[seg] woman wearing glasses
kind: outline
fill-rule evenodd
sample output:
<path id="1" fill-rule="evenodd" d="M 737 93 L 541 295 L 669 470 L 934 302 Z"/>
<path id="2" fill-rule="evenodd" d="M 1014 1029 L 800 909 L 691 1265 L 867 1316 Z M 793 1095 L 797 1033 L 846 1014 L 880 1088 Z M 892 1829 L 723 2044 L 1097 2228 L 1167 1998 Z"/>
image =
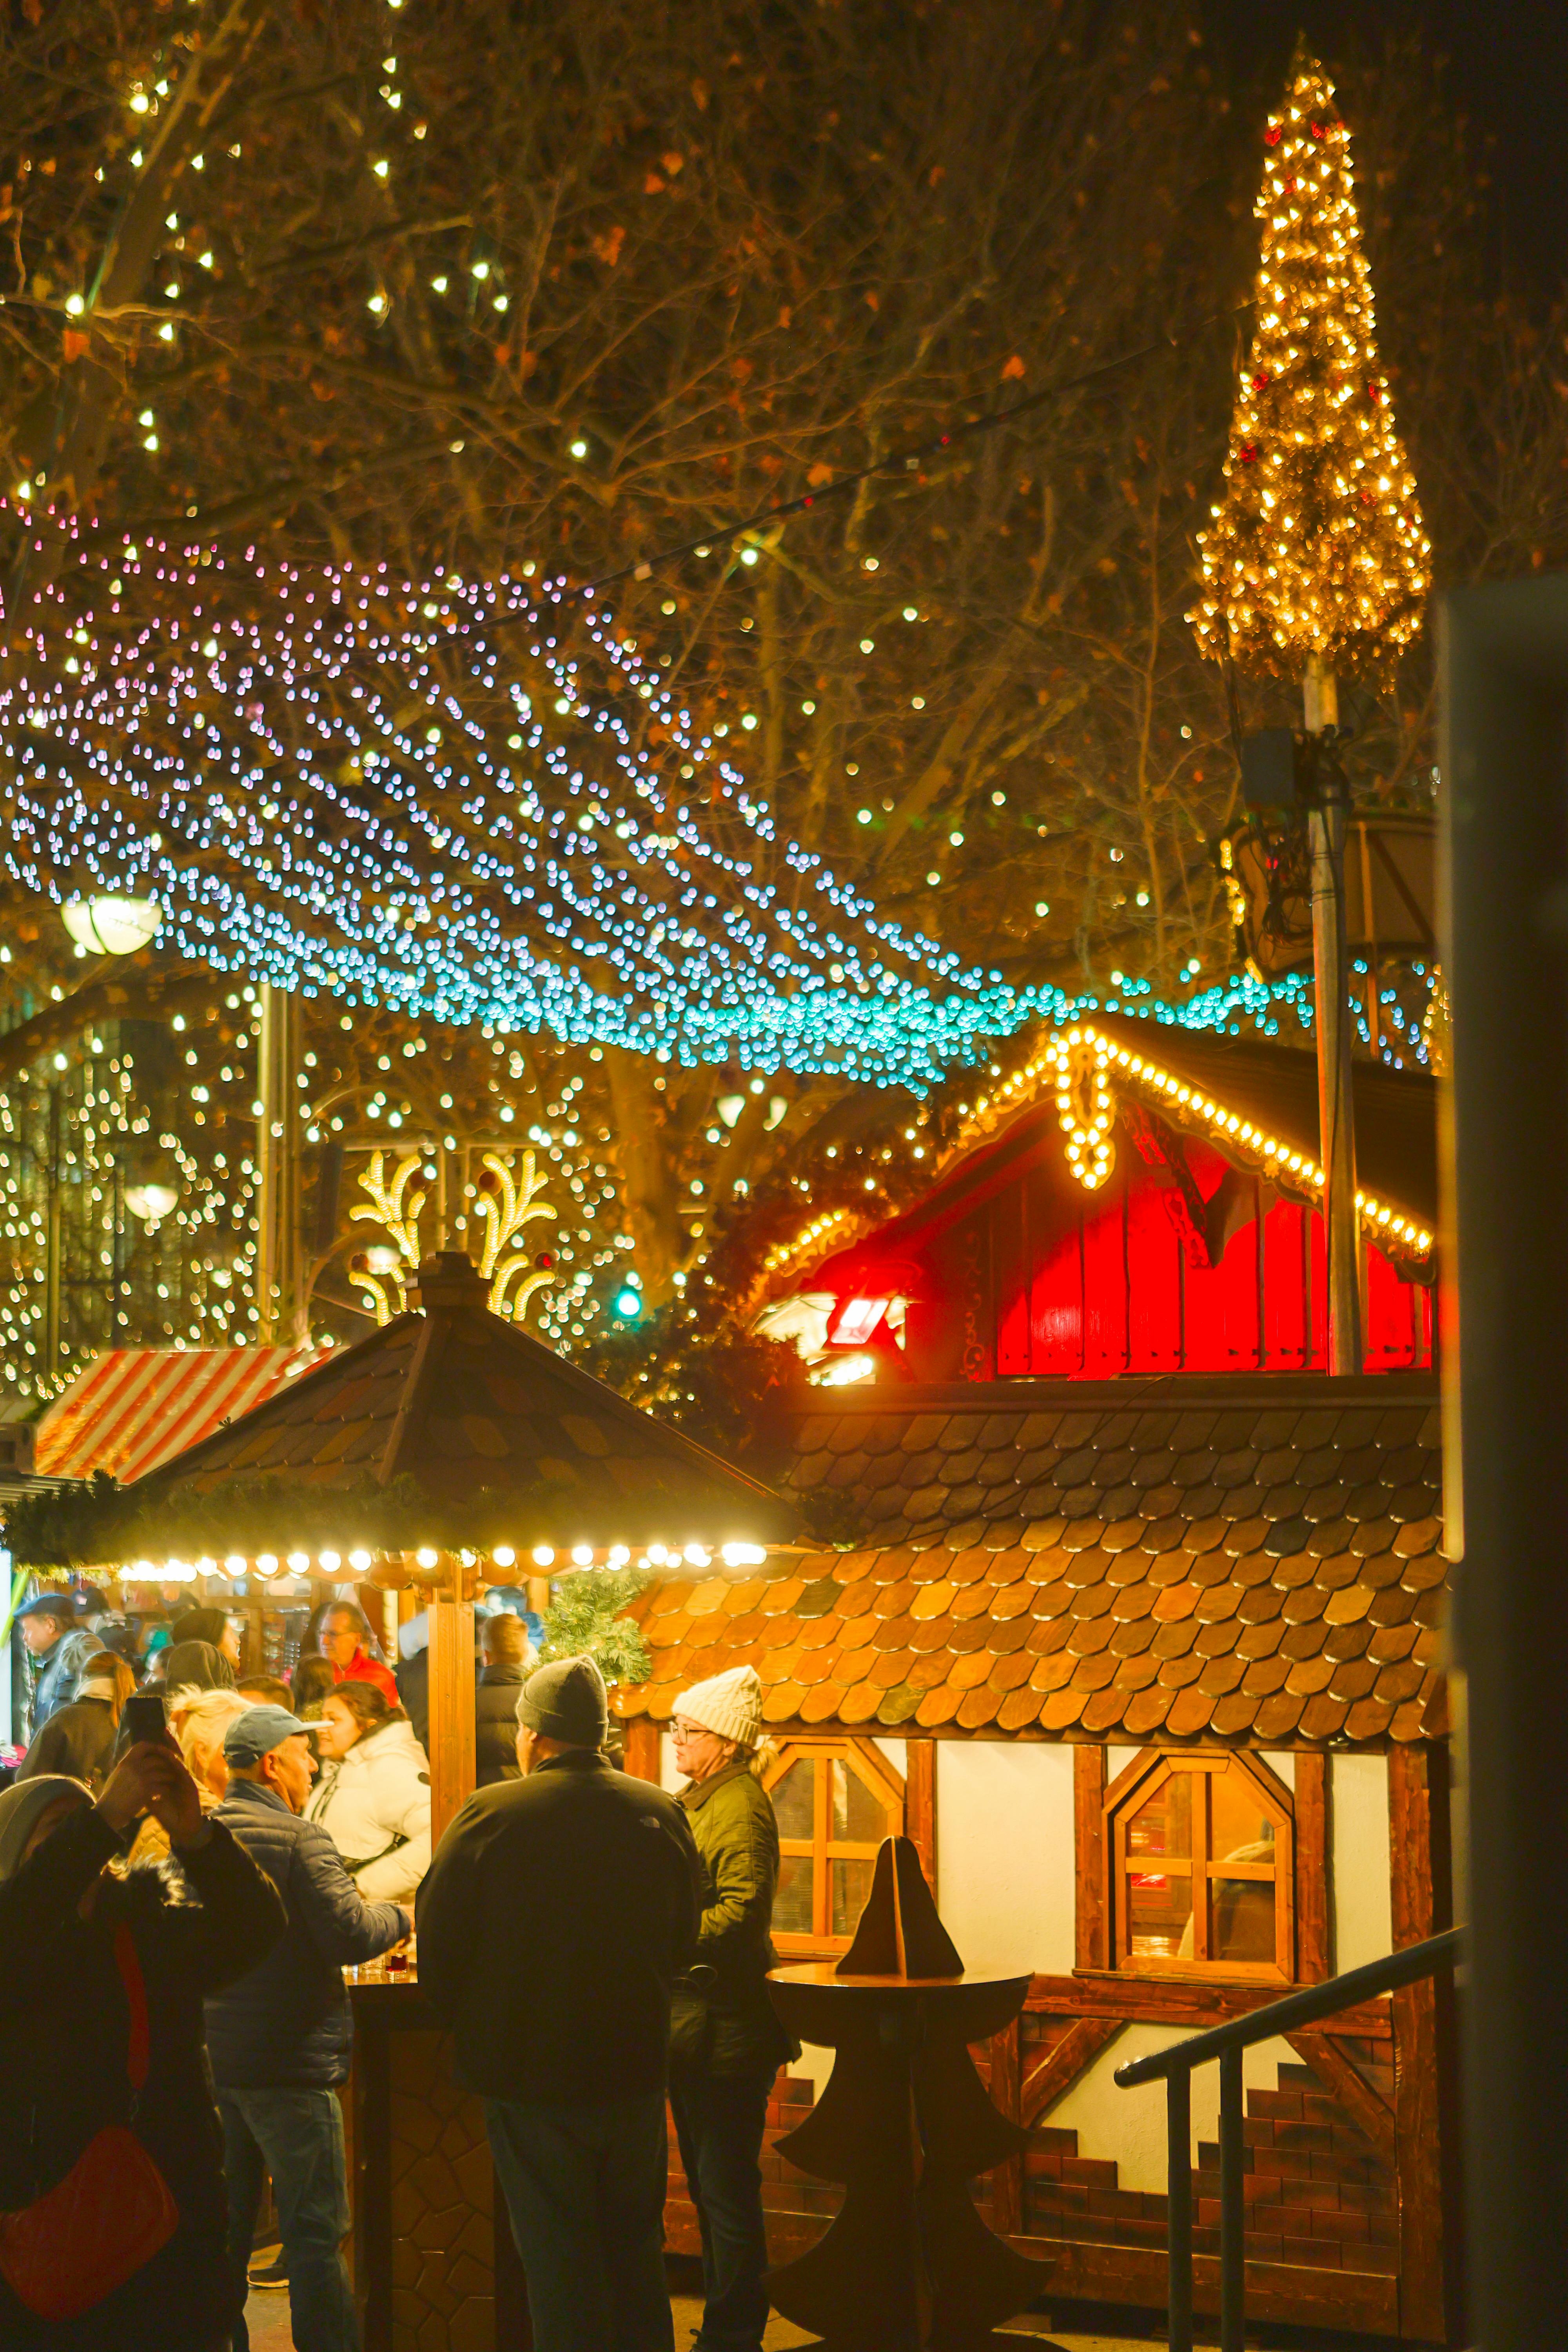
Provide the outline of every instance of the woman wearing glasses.
<path id="1" fill-rule="evenodd" d="M 679 1697 L 671 1727 L 677 1764 L 689 1783 L 679 1798 L 689 1819 L 703 1874 L 701 1925 L 691 1970 L 676 1989 L 672 2011 L 670 2096 L 688 2185 L 700 2221 L 706 2308 L 693 2352 L 760 2352 L 768 2307 L 763 2280 L 767 2261 L 761 2192 L 760 2158 L 768 2095 L 781 2063 L 798 2053 L 772 2010 L 764 1979 L 775 1961 L 769 1929 L 779 1870 L 779 1838 L 772 1804 L 759 1780 L 762 1685 L 754 1668 L 743 1665 L 693 1686 Z"/>

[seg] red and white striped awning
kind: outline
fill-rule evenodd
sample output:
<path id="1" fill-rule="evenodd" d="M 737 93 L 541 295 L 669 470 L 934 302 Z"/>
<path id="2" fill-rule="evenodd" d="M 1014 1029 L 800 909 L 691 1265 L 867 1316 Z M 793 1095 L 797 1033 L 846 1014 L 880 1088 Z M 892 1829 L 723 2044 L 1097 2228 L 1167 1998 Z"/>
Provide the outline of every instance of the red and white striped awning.
<path id="1" fill-rule="evenodd" d="M 299 1347 L 173 1350 L 138 1349 L 106 1351 L 96 1356 L 42 1418 L 37 1429 L 35 1461 L 38 1475 L 83 1479 L 100 1470 L 126 1483 L 156 1467 L 223 1424 L 253 1408 L 326 1352 L 310 1342 Z"/>

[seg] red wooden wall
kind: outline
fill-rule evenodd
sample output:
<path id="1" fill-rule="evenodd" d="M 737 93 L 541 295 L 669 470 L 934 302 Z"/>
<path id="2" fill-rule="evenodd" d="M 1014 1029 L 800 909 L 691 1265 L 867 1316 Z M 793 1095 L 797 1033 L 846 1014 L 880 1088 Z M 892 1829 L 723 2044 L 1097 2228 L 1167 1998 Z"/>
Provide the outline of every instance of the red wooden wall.
<path id="1" fill-rule="evenodd" d="M 1319 1214 L 1283 1198 L 1261 1178 L 1230 1176 L 1216 1265 L 1188 1245 L 1172 1217 L 1172 1189 L 1124 1146 L 1109 1183 L 1089 1194 L 1047 1152 L 928 1246 L 929 1296 L 910 1307 L 906 1350 L 913 1377 L 934 1379 L 1060 1375 L 1088 1378 L 1178 1371 L 1326 1369 L 1326 1289 L 1322 1225 Z M 1368 1370 L 1424 1367 L 1431 1362 L 1431 1291 L 1402 1279 L 1389 1260 L 1369 1244 L 1365 1256 L 1366 1363 Z M 1185 1158 L 1205 1204 L 1214 1202 L 1228 1164 L 1203 1142 L 1186 1139 Z"/>

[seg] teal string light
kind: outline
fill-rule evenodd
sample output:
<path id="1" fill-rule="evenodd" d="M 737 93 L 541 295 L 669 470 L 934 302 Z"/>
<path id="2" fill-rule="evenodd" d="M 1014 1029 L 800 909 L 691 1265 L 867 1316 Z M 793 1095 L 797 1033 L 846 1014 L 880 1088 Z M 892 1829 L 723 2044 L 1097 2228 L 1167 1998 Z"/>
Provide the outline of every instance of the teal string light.
<path id="1" fill-rule="evenodd" d="M 0 739 L 16 780 L 3 865 L 15 882 L 58 899 L 86 889 L 155 896 L 164 910 L 163 944 L 216 970 L 425 1019 L 626 1048 L 675 1062 L 837 1075 L 925 1092 L 950 1065 L 1030 1023 L 1097 1010 L 1100 998 L 1048 985 L 1019 988 L 883 915 L 807 845 L 784 837 L 717 730 L 700 730 L 658 665 L 637 652 L 600 606 L 574 607 L 574 632 L 606 667 L 605 690 L 593 692 L 556 632 L 564 583 L 400 578 L 386 567 L 301 569 L 258 557 L 110 537 L 89 523 L 21 511 L 39 553 L 55 539 L 53 574 L 0 656 Z M 1300 983 L 1234 978 L 1176 1003 L 1127 982 L 1115 999 L 1127 1011 L 1194 1028 L 1276 1027 L 1281 1012 L 1306 1018 Z M 639 703 L 662 733 L 657 751 L 632 722 Z"/>

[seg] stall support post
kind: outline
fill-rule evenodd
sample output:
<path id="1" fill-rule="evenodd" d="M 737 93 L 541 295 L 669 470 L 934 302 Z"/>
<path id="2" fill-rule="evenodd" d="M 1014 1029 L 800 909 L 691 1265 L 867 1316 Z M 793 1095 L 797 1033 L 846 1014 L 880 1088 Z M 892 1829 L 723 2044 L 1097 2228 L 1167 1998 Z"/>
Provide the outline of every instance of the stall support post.
<path id="1" fill-rule="evenodd" d="M 476 1787 L 475 1605 L 467 1595 L 461 1561 L 449 1555 L 443 1557 L 430 1602 L 429 1680 L 429 1759 L 432 1797 L 432 1840 L 436 1843 Z"/>

